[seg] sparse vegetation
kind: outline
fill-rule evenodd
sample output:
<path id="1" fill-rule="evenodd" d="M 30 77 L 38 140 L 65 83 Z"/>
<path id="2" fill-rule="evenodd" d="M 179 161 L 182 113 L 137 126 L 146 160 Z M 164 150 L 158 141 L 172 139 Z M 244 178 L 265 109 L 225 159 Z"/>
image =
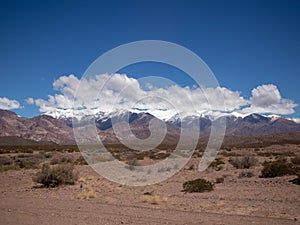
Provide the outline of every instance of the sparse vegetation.
<path id="1" fill-rule="evenodd" d="M 183 184 L 183 191 L 186 192 L 208 192 L 213 190 L 214 189 L 214 185 L 211 182 L 201 178 L 199 178 L 199 179 L 188 181 Z"/>
<path id="2" fill-rule="evenodd" d="M 269 178 L 287 175 L 295 175 L 297 174 L 299 170 L 292 164 L 278 161 L 272 161 L 270 162 L 264 162 L 262 171 L 261 172 L 261 177 L 265 178 Z"/>
<path id="3" fill-rule="evenodd" d="M 192 156 L 194 158 L 198 158 L 202 157 L 202 154 L 204 154 L 198 151 L 195 151 Z"/>
<path id="4" fill-rule="evenodd" d="M 55 166 L 50 167 L 50 165 L 48 164 L 44 164 L 41 170 L 34 175 L 33 180 L 33 181 L 41 184 L 46 187 L 54 187 L 65 184 L 72 185 L 74 184 L 78 177 L 76 173 L 74 173 L 73 169 L 74 169 L 73 165 L 69 164 L 62 164 Z"/>
<path id="5" fill-rule="evenodd" d="M 158 172 L 169 172 L 173 169 L 170 167 L 162 167 L 158 169 Z"/>
<path id="6" fill-rule="evenodd" d="M 169 200 L 165 197 L 162 197 L 158 195 L 143 195 L 141 198 L 142 202 L 147 203 L 153 204 L 156 205 L 160 204 L 162 202 L 166 202 Z"/>
<path id="7" fill-rule="evenodd" d="M 13 160 L 11 158 L 7 157 L 0 157 L 0 166 L 5 166 L 13 164 Z"/>
<path id="8" fill-rule="evenodd" d="M 77 198 L 81 200 L 87 200 L 93 198 L 97 197 L 96 196 L 96 193 L 94 189 L 89 185 L 87 186 L 85 187 L 87 188 L 83 188 L 83 192 L 78 195 Z"/>
<path id="9" fill-rule="evenodd" d="M 11 170 L 18 170 L 21 168 L 19 166 L 15 165 L 2 165 L 4 166 L 0 166 L 0 172 L 3 172 Z"/>
<path id="10" fill-rule="evenodd" d="M 187 170 L 194 170 L 195 168 L 194 164 L 192 164 L 188 166 Z"/>
<path id="11" fill-rule="evenodd" d="M 51 165 L 59 164 L 68 163 L 72 163 L 74 162 L 72 158 L 66 157 L 59 157 L 61 158 L 56 157 L 58 158 L 53 158 L 50 162 Z"/>
<path id="12" fill-rule="evenodd" d="M 241 156 L 243 155 L 233 152 L 225 152 L 225 151 L 220 154 L 221 155 L 225 157 L 236 157 Z"/>
<path id="13" fill-rule="evenodd" d="M 88 163 L 87 162 L 83 156 L 79 156 L 74 162 L 75 165 L 88 165 Z"/>
<path id="14" fill-rule="evenodd" d="M 300 155 L 296 156 L 291 159 L 291 162 L 295 165 L 300 165 Z"/>
<path id="15" fill-rule="evenodd" d="M 286 156 L 277 156 L 275 157 L 276 161 L 277 161 L 285 163 L 289 160 L 288 159 Z"/>
<path id="16" fill-rule="evenodd" d="M 4 156 L 5 157 L 0 157 L 0 172 L 4 172 L 10 170 L 16 170 L 21 168 L 19 166 L 14 164 L 14 162 L 11 158 Z"/>
<path id="17" fill-rule="evenodd" d="M 58 145 L 55 144 L 51 145 L 40 145 L 16 146 L 0 146 L 0 154 L 13 153 L 34 153 L 35 151 L 42 152 L 53 152 L 55 151 L 64 153 L 67 152 L 79 152 L 77 145 Z"/>
<path id="18" fill-rule="evenodd" d="M 218 177 L 217 176 L 216 181 L 215 183 L 219 184 L 220 183 L 224 183 L 224 177 Z"/>
<path id="19" fill-rule="evenodd" d="M 298 176 L 298 177 L 290 181 L 292 183 L 298 185 L 300 185 L 300 176 Z"/>
<path id="20" fill-rule="evenodd" d="M 167 158 L 167 156 L 168 158 L 170 154 L 166 153 L 155 153 L 157 154 L 152 154 L 148 157 L 150 157 L 150 159 L 157 160 L 163 160 Z"/>
<path id="21" fill-rule="evenodd" d="M 216 158 L 210 165 L 209 167 L 216 169 L 218 171 L 222 169 L 224 164 L 226 163 L 221 159 L 223 158 Z"/>
<path id="22" fill-rule="evenodd" d="M 16 165 L 18 165 L 22 170 L 22 168 L 27 169 L 34 169 L 38 168 L 38 166 L 41 161 L 42 160 L 36 157 L 29 157 L 27 158 L 19 158 L 15 161 Z"/>
<path id="23" fill-rule="evenodd" d="M 105 196 L 105 203 L 110 204 L 112 204 L 117 201 L 117 200 L 111 197 L 107 196 L 106 198 Z"/>
<path id="24" fill-rule="evenodd" d="M 239 178 L 249 178 L 254 176 L 254 174 L 252 172 L 248 171 L 243 171 L 239 174 Z"/>
<path id="25" fill-rule="evenodd" d="M 295 156 L 295 153 L 290 151 L 286 152 L 259 152 L 255 153 L 258 155 L 256 156 L 267 157 L 271 157 L 275 156 L 273 157 L 280 156 Z"/>
<path id="26" fill-rule="evenodd" d="M 52 153 L 40 152 L 38 153 L 26 153 L 18 154 L 11 156 L 1 156 L 0 159 L 0 171 L 14 170 L 23 169 L 34 169 L 38 168 L 41 163 L 51 157 L 52 157 Z"/>
<path id="27" fill-rule="evenodd" d="M 258 161 L 256 158 L 249 156 L 245 156 L 243 157 L 238 157 L 230 158 L 229 161 L 235 168 L 240 169 L 249 169 L 249 168 L 254 166 L 257 165 Z"/>
<path id="28" fill-rule="evenodd" d="M 144 154 L 140 153 L 138 154 L 136 154 L 136 159 L 139 160 L 143 160 L 145 156 Z"/>
<path id="29" fill-rule="evenodd" d="M 91 162 L 96 164 L 97 163 L 104 162 L 113 161 L 114 159 L 112 155 L 108 154 L 103 154 L 101 155 L 96 155 L 92 157 Z"/>

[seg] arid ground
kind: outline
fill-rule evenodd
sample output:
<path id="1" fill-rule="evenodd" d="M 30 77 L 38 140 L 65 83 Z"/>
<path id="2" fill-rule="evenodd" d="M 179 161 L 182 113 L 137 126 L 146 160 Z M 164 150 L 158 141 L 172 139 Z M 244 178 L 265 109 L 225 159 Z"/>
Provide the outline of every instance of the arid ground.
<path id="1" fill-rule="evenodd" d="M 10 224 L 14 225 L 21 224 L 102 224 L 215 224 L 300 224 L 300 186 L 289 182 L 296 176 L 283 176 L 272 178 L 260 178 L 263 161 L 276 159 L 287 160 L 300 154 L 300 145 L 276 145 L 259 149 L 250 148 L 225 150 L 220 151 L 218 158 L 225 163 L 211 167 L 203 173 L 197 171 L 198 158 L 193 158 L 179 173 L 162 183 L 141 187 L 123 186 L 112 182 L 100 176 L 87 165 L 76 165 L 75 169 L 80 175 L 75 185 L 68 185 L 51 188 L 44 188 L 33 182 L 32 177 L 40 169 L 21 169 L 4 171 L 0 173 L 0 192 L 1 196 L 0 209 L 0 224 Z M 214 183 L 215 187 L 213 191 L 201 193 L 184 193 L 182 184 L 186 181 L 198 178 L 204 178 Z M 247 169 L 238 169 L 232 166 L 229 162 L 230 157 L 238 156 L 247 155 L 255 157 L 258 161 L 257 165 Z M 79 153 L 54 153 L 67 158 L 77 157 Z M 252 177 L 241 177 L 241 172 L 252 172 Z M 5 153 L 1 157 L 13 157 L 20 153 Z M 31 153 L 21 153 L 26 155 Z"/>

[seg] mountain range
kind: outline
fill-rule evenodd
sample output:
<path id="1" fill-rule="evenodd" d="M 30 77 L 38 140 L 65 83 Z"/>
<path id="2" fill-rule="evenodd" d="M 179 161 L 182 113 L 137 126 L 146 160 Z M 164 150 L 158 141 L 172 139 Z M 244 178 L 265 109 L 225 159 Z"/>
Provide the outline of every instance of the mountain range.
<path id="1" fill-rule="evenodd" d="M 94 115 L 85 115 L 79 118 L 75 118 L 69 115 L 58 115 L 57 118 L 47 115 L 41 115 L 31 118 L 24 118 L 11 111 L 5 110 L 0 110 L 0 145 L 4 145 L 9 137 L 11 142 L 11 137 L 17 137 L 23 139 L 42 143 L 71 144 L 75 144 L 73 130 L 74 123 L 77 127 L 83 127 L 87 124 L 95 124 L 101 140 L 105 143 L 119 143 L 119 136 L 114 131 L 112 124 L 116 125 L 120 127 L 124 126 L 124 121 L 129 121 L 130 129 L 135 136 L 141 139 L 147 138 L 150 134 L 149 125 L 150 121 L 157 120 L 155 129 L 163 129 L 161 124 L 165 124 L 167 131 L 165 139 L 165 143 L 175 143 L 180 135 L 181 128 L 192 130 L 196 125 L 200 127 L 200 136 L 208 136 L 211 128 L 212 120 L 206 116 L 201 117 L 189 116 L 182 118 L 173 117 L 169 120 L 163 121 L 148 113 L 124 112 L 116 112 L 108 114 L 101 112 Z M 226 121 L 226 136 L 236 136 L 240 137 L 247 136 L 255 136 L 295 132 L 300 132 L 300 124 L 288 119 L 281 117 L 269 117 L 258 114 L 251 114 L 244 117 L 229 116 L 225 117 Z M 130 142 L 130 134 L 126 128 L 122 130 L 121 136 L 127 137 Z"/>

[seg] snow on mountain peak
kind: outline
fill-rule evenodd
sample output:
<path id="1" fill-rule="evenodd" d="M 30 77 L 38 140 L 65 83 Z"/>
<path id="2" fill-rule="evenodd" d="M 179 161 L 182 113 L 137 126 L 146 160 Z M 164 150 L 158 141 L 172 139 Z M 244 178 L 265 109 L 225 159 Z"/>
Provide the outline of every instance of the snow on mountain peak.
<path id="1" fill-rule="evenodd" d="M 205 117 L 213 121 L 221 117 L 226 116 L 232 116 L 236 118 L 243 118 L 251 116 L 253 119 L 258 120 L 263 117 L 271 119 L 272 122 L 282 117 L 274 114 L 270 115 L 250 114 L 242 114 L 237 112 L 233 112 L 224 114 L 217 112 L 211 111 L 191 112 L 185 111 L 187 112 L 177 112 L 176 110 L 168 109 L 150 109 L 152 110 L 146 109 L 132 108 L 130 109 L 119 109 L 112 111 L 101 111 L 98 109 L 80 109 L 76 110 L 70 109 L 57 109 L 54 111 L 46 113 L 45 114 L 53 117 L 59 119 L 68 119 L 75 118 L 81 120 L 82 118 L 92 116 L 96 118 L 103 119 L 111 117 L 117 117 L 129 112 L 138 114 L 143 113 L 148 113 L 163 121 L 175 122 L 179 120 L 183 120 L 188 117 L 189 119 L 194 118 Z M 285 118 L 295 122 L 300 124 L 300 118 Z"/>

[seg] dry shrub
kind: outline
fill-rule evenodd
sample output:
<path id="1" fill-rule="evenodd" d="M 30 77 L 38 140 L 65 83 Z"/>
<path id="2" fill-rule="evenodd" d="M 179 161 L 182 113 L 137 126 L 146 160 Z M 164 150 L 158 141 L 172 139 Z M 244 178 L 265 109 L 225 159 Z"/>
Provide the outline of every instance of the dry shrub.
<path id="1" fill-rule="evenodd" d="M 221 159 L 223 158 L 217 158 L 208 166 L 212 168 L 213 168 L 218 171 L 222 169 L 224 164 L 226 163 Z"/>
<path id="2" fill-rule="evenodd" d="M 7 157 L 0 157 L 0 172 L 2 172 L 10 170 L 15 170 L 20 169 L 19 166 L 15 165 L 14 164 L 13 160 L 11 158 Z"/>
<path id="3" fill-rule="evenodd" d="M 88 165 L 87 161 L 85 159 L 83 156 L 79 156 L 75 161 L 74 164 L 77 165 Z"/>
<path id="4" fill-rule="evenodd" d="M 281 176 L 290 175 L 298 175 L 299 177 L 299 167 L 297 167 L 290 163 L 287 163 L 279 161 L 272 161 L 268 162 L 264 162 L 262 171 L 261 172 L 261 177 L 265 178 L 269 178 Z"/>
<path id="5" fill-rule="evenodd" d="M 298 185 L 300 185 L 300 176 L 299 176 L 296 178 L 289 181 L 292 183 Z"/>
<path id="6" fill-rule="evenodd" d="M 240 169 L 249 169 L 249 168 L 257 165 L 258 161 L 256 158 L 248 156 L 243 156 L 245 157 L 238 157 L 230 158 L 229 161 L 235 168 Z"/>
<path id="7" fill-rule="evenodd" d="M 188 192 L 208 192 L 213 190 L 214 189 L 214 185 L 211 182 L 201 178 L 198 179 L 189 181 L 188 181 L 183 184 L 183 191 Z"/>
<path id="8" fill-rule="evenodd" d="M 87 182 L 85 181 L 87 180 L 83 177 L 80 177 L 78 180 L 78 182 L 83 183 Z"/>
<path id="9" fill-rule="evenodd" d="M 148 203 L 156 205 L 160 204 L 162 202 L 166 202 L 168 201 L 167 197 L 162 197 L 158 195 L 143 195 L 141 198 L 142 202 Z"/>
<path id="10" fill-rule="evenodd" d="M 13 164 L 13 160 L 11 158 L 7 157 L 3 156 L 5 157 L 0 157 L 0 166 L 12 165 Z"/>
<path id="11" fill-rule="evenodd" d="M 68 157 L 64 157 L 58 158 L 59 157 L 51 159 L 50 163 L 51 165 L 62 164 L 69 163 L 73 163 L 73 159 Z"/>
<path id="12" fill-rule="evenodd" d="M 15 159 L 14 164 L 18 166 L 22 169 L 34 169 L 38 168 L 40 163 L 44 161 L 45 161 L 47 155 L 45 154 L 20 154 L 22 155 L 18 155 Z"/>
<path id="13" fill-rule="evenodd" d="M 239 178 L 249 178 L 254 176 L 254 174 L 252 172 L 248 171 L 244 171 L 239 174 Z"/>
<path id="14" fill-rule="evenodd" d="M 110 204 L 114 203 L 114 202 L 117 200 L 113 198 L 108 196 L 108 197 L 105 198 L 105 203 Z"/>
<path id="15" fill-rule="evenodd" d="M 87 200 L 93 198 L 97 197 L 96 196 L 96 193 L 94 189 L 90 186 L 87 186 L 82 193 L 80 193 L 77 197 L 78 199 L 83 200 Z"/>
<path id="16" fill-rule="evenodd" d="M 219 184 L 220 183 L 224 183 L 224 177 L 222 176 L 223 177 L 218 177 L 216 178 L 216 182 L 215 183 Z"/>
<path id="17" fill-rule="evenodd" d="M 41 170 L 34 175 L 33 180 L 33 181 L 41 184 L 46 187 L 55 187 L 61 185 L 73 185 L 77 179 L 78 177 L 76 173 L 74 173 L 73 169 L 74 169 L 73 165 L 69 164 L 62 164 L 55 166 L 50 167 L 50 165 L 48 164 L 44 164 Z"/>
<path id="18" fill-rule="evenodd" d="M 291 159 L 291 162 L 295 165 L 300 165 L 300 155 L 296 156 L 295 157 Z"/>
<path id="19" fill-rule="evenodd" d="M 0 166 L 0 172 L 3 172 L 11 170 L 18 170 L 21 168 L 19 166 L 15 165 L 2 165 L 4 166 Z"/>

